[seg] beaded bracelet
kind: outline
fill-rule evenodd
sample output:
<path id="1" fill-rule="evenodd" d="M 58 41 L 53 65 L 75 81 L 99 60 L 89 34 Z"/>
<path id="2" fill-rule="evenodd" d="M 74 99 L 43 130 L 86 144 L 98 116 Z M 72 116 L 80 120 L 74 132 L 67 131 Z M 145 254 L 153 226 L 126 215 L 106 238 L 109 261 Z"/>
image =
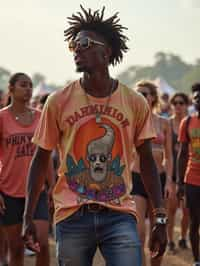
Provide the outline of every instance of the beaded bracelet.
<path id="1" fill-rule="evenodd" d="M 163 215 L 167 216 L 165 215 L 167 215 L 166 209 L 163 207 L 161 208 L 154 208 L 152 212 L 154 216 Z"/>

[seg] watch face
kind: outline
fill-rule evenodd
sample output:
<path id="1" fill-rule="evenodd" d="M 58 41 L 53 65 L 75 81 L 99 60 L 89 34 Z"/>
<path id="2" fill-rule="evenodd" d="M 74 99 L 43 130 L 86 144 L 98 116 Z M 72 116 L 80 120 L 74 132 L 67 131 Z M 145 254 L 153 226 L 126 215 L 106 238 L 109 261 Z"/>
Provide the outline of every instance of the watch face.
<path id="1" fill-rule="evenodd" d="M 167 217 L 156 217 L 155 222 L 157 224 L 163 224 L 163 225 L 167 224 L 167 219 L 168 221 Z"/>

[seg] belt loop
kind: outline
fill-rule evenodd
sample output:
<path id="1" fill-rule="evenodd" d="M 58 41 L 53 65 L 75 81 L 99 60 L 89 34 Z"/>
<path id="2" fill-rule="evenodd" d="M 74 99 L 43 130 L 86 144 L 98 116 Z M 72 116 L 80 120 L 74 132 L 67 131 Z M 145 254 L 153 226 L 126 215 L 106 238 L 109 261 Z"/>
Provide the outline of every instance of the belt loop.
<path id="1" fill-rule="evenodd" d="M 85 212 L 85 210 L 84 205 L 82 205 L 79 210 L 80 212 L 80 216 L 83 216 Z"/>

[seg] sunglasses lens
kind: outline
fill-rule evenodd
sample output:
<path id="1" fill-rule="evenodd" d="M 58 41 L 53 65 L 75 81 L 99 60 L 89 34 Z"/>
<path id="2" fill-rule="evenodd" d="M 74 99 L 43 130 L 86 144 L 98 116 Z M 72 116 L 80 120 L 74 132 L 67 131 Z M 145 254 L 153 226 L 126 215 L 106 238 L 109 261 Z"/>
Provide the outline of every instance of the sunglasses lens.
<path id="1" fill-rule="evenodd" d="M 84 39 L 80 39 L 80 44 L 81 48 L 85 49 L 89 47 L 89 42 L 88 38 L 82 38 Z"/>
<path id="2" fill-rule="evenodd" d="M 177 101 L 173 103 L 175 104 L 173 105 L 179 105 L 177 104 L 181 105 L 184 105 L 184 102 L 178 101 Z"/>
<path id="3" fill-rule="evenodd" d="M 90 42 L 89 44 L 89 39 L 87 38 L 83 38 L 78 41 L 72 40 L 69 42 L 69 43 L 68 47 L 71 52 L 75 52 L 74 51 L 78 46 L 82 49 L 86 49 L 89 48 Z"/>

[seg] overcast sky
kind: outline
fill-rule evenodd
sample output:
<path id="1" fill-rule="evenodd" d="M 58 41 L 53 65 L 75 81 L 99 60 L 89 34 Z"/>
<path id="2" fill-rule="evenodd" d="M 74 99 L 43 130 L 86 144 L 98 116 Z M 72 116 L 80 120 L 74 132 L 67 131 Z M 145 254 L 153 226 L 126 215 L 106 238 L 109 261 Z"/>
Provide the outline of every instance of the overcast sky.
<path id="1" fill-rule="evenodd" d="M 130 49 L 124 59 L 123 63 L 110 70 L 114 76 L 133 64 L 152 64 L 154 60 L 154 54 L 159 51 L 172 52 L 181 56 L 185 61 L 193 63 L 196 58 L 200 58 L 200 0 L 153 0 L 149 1 L 145 0 L 81 0 L 83 1 L 74 0 L 0 0 L 0 66 L 4 67 L 12 72 L 23 71 L 31 75 L 36 72 L 40 72 L 46 76 L 48 81 L 62 84 L 66 80 L 78 77 L 75 70 L 71 54 L 68 52 L 66 43 L 64 43 L 63 31 L 67 27 L 66 18 L 75 12 L 80 10 L 80 4 L 87 8 L 98 9 L 105 5 L 105 17 L 111 16 L 114 12 L 119 11 L 119 15 L 121 19 L 121 24 L 129 28 L 126 34 L 130 40 L 128 43 Z"/>

